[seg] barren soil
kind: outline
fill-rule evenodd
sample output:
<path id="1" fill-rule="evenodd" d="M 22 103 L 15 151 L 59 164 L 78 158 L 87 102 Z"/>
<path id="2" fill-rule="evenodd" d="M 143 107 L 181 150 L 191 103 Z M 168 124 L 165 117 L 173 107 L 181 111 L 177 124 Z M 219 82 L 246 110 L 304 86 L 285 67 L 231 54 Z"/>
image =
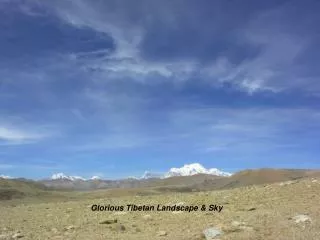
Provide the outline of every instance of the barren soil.
<path id="1" fill-rule="evenodd" d="M 205 239 L 202 234 L 203 230 L 212 227 L 221 230 L 222 234 L 214 239 L 260 240 L 275 239 L 300 240 L 304 239 L 315 240 L 320 239 L 320 179 L 310 179 L 312 178 L 286 184 L 275 183 L 266 185 L 253 186 L 221 191 L 178 193 L 171 193 L 156 195 L 137 196 L 133 194 L 129 196 L 117 196 L 111 197 L 110 191 L 105 191 L 105 198 L 104 191 L 91 192 L 86 194 L 74 193 L 67 193 L 75 195 L 74 200 L 63 201 L 57 200 L 44 202 L 39 199 L 33 199 L 9 200 L 0 202 L 0 239 L 12 239 L 16 238 L 33 240 L 56 239 L 95 239 L 99 240 L 106 239 L 153 239 L 188 240 Z M 177 204 L 190 205 L 208 205 L 212 204 L 223 205 L 223 210 L 219 212 L 200 211 L 191 213 L 153 212 L 94 212 L 90 209 L 93 204 L 110 205 L 121 205 L 134 204 L 138 205 Z M 309 217 L 312 220 L 296 223 L 293 218 L 301 213 Z M 116 221 L 116 223 L 100 224 L 105 220 Z"/>

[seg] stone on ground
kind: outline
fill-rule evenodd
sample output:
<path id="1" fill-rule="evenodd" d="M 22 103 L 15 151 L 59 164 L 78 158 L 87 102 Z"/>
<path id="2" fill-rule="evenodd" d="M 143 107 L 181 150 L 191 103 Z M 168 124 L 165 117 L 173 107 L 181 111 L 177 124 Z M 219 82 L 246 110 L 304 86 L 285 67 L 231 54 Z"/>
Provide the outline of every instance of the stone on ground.
<path id="1" fill-rule="evenodd" d="M 100 222 L 100 224 L 112 224 L 117 223 L 117 219 L 112 219 L 114 220 L 105 220 Z"/>
<path id="2" fill-rule="evenodd" d="M 19 233 L 15 233 L 12 237 L 13 239 L 17 239 L 25 237 L 24 236 L 24 235 L 18 232 Z"/>
<path id="3" fill-rule="evenodd" d="M 297 216 L 293 217 L 293 219 L 295 222 L 296 223 L 300 223 L 311 222 L 311 218 L 308 216 L 304 214 L 298 214 L 300 215 L 295 215 Z"/>
<path id="4" fill-rule="evenodd" d="M 156 234 L 159 236 L 166 236 L 167 234 L 167 232 L 165 231 L 160 231 Z"/>
<path id="5" fill-rule="evenodd" d="M 222 235 L 223 233 L 222 231 L 216 228 L 208 228 L 204 230 L 203 233 L 205 237 L 206 240 L 210 240 L 217 239 L 217 237 Z"/>
<path id="6" fill-rule="evenodd" d="M 143 219 L 147 221 L 153 220 L 152 216 L 150 215 L 145 215 L 144 214 Z"/>

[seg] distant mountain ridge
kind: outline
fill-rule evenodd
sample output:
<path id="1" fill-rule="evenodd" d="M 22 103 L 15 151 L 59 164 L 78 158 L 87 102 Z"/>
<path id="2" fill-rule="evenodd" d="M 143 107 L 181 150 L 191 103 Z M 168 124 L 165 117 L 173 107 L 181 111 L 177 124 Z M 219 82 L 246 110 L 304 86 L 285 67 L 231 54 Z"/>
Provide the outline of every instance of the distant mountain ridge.
<path id="1" fill-rule="evenodd" d="M 63 180 L 63 179 L 66 180 L 75 181 L 80 180 L 84 181 L 89 180 L 96 180 L 101 178 L 97 176 L 94 176 L 89 179 L 83 178 L 85 177 L 77 176 L 70 176 L 66 175 L 63 173 L 56 173 L 51 176 L 51 180 L 60 180 L 58 179 Z"/>
<path id="2" fill-rule="evenodd" d="M 149 171 L 145 171 L 143 175 L 140 177 L 128 177 L 128 179 L 153 179 L 153 178 L 157 179 L 161 179 L 173 177 L 184 176 L 191 176 L 199 174 L 203 174 L 219 176 L 228 177 L 232 175 L 231 173 L 220 171 L 219 169 L 215 168 L 207 169 L 200 164 L 198 163 L 192 163 L 190 164 L 186 164 L 180 168 L 170 168 L 169 171 L 164 174 L 158 173 L 154 173 Z M 101 179 L 100 177 L 96 176 L 94 176 L 89 179 L 79 176 L 70 176 L 63 173 L 56 173 L 51 176 L 51 180 L 62 180 L 79 181 L 97 180 Z"/>
<path id="3" fill-rule="evenodd" d="M 7 179 L 12 179 L 12 177 L 11 176 L 3 175 L 1 173 L 0 178 Z"/>
<path id="4" fill-rule="evenodd" d="M 136 179 L 144 179 L 159 178 L 163 178 L 163 175 L 159 173 L 153 173 L 149 171 L 145 171 L 143 175 L 139 178 Z"/>
<path id="5" fill-rule="evenodd" d="M 64 175 L 55 175 L 56 179 L 52 180 L 51 179 L 35 181 L 21 178 L 11 179 L 0 178 L 0 200 L 2 200 L 31 195 L 38 195 L 39 191 L 56 189 L 61 190 L 79 190 L 83 191 L 99 189 L 113 189 L 120 192 L 125 189 L 130 192 L 130 189 L 135 189 L 139 192 L 147 191 L 151 194 L 162 192 L 181 192 L 200 191 L 228 189 L 253 185 L 268 184 L 277 182 L 294 181 L 306 178 L 320 178 L 320 170 L 296 169 L 250 169 L 237 172 L 228 177 L 198 173 L 191 168 L 190 172 L 183 172 L 183 174 L 194 174 L 186 176 L 176 176 L 164 178 L 149 178 L 145 179 L 139 178 L 130 178 L 118 180 L 89 179 L 85 180 Z M 147 174 L 147 177 L 154 175 Z"/>

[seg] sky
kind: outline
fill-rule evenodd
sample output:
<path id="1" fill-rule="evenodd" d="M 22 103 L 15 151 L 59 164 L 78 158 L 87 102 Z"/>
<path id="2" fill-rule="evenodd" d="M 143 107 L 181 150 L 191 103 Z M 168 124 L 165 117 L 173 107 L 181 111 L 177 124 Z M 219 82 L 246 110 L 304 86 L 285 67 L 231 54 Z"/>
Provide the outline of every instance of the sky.
<path id="1" fill-rule="evenodd" d="M 142 175 L 143 171 L 163 172 L 172 167 L 180 167 L 184 164 L 197 162 L 208 168 L 214 167 L 226 171 L 233 172 L 250 168 L 320 168 L 320 27 L 320 2 L 316 0 L 297 1 L 215 0 L 55 0 L 0 0 L 0 174 L 37 179 L 45 178 L 57 172 L 88 177 L 95 175 L 110 179 Z"/>

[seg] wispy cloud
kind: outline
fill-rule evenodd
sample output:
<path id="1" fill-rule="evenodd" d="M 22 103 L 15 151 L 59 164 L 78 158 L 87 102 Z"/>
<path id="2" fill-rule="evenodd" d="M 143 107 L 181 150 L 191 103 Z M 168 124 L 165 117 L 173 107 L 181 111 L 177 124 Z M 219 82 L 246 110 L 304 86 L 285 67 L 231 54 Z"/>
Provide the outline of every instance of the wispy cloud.
<path id="1" fill-rule="evenodd" d="M 16 142 L 27 140 L 36 140 L 41 139 L 46 135 L 44 135 L 37 133 L 32 133 L 15 129 L 12 129 L 4 127 L 0 127 L 0 139 L 10 141 L 18 141 Z"/>
<path id="2" fill-rule="evenodd" d="M 21 123 L 20 119 L 20 123 L 15 126 L 15 124 L 10 123 L 1 123 L 0 121 L 0 146 L 3 145 L 16 145 L 32 143 L 38 142 L 45 139 L 56 136 L 60 135 L 57 130 L 49 126 L 43 125 L 34 126 L 29 124 L 26 122 Z"/>
<path id="3" fill-rule="evenodd" d="M 194 110 L 183 110 L 174 112 L 171 118 L 173 128 L 189 134 L 188 145 L 193 145 L 199 151 L 209 152 L 226 151 L 256 151 L 283 148 L 293 148 L 307 140 L 313 141 L 315 137 L 310 127 L 317 125 L 317 121 L 320 120 L 318 111 L 307 109 L 239 109 L 206 108 Z M 296 138 L 287 138 L 292 131 L 301 131 L 308 128 L 300 135 L 300 139 Z"/>
<path id="4" fill-rule="evenodd" d="M 99 71 L 102 79 L 130 79 L 138 81 L 151 81 L 152 76 L 160 76 L 171 81 L 177 81 L 186 80 L 197 77 L 201 80 L 209 81 L 214 85 L 229 83 L 250 93 L 261 91 L 268 91 L 277 92 L 293 88 L 297 89 L 306 88 L 304 81 L 310 80 L 300 68 L 298 59 L 309 46 L 309 39 L 306 35 L 302 35 L 295 29 L 291 28 L 289 24 L 295 9 L 288 5 L 284 5 L 270 10 L 262 11 L 254 15 L 238 29 L 232 29 L 230 33 L 239 44 L 245 44 L 250 48 L 257 49 L 257 54 L 249 58 L 244 58 L 238 63 L 233 63 L 228 55 L 220 56 L 205 63 L 197 57 L 169 59 L 162 61 L 146 58 L 142 48 L 148 33 L 148 17 L 142 9 L 139 20 L 130 22 L 126 14 L 138 14 L 122 7 L 111 10 L 108 4 L 94 4 L 84 0 L 67 3 L 60 2 L 49 4 L 55 12 L 65 23 L 81 28 L 88 27 L 96 31 L 108 34 L 115 40 L 117 48 L 114 52 L 98 58 L 92 58 L 92 53 L 77 53 L 73 55 L 78 61 L 83 63 L 83 67 L 89 71 Z M 161 22 L 170 30 L 170 25 L 180 24 L 180 15 L 173 15 L 165 14 Z M 199 24 L 199 28 L 207 23 L 197 20 L 192 24 Z M 165 1 L 159 8 L 164 9 L 169 6 Z M 278 21 L 281 16 L 283 25 L 279 25 Z M 157 20 L 155 15 L 154 19 L 149 19 L 150 23 Z M 161 10 L 150 9 L 157 14 Z M 103 9 L 109 10 L 106 15 Z M 187 1 L 185 7 L 190 7 Z M 170 7 L 177 7 L 176 3 Z"/>

